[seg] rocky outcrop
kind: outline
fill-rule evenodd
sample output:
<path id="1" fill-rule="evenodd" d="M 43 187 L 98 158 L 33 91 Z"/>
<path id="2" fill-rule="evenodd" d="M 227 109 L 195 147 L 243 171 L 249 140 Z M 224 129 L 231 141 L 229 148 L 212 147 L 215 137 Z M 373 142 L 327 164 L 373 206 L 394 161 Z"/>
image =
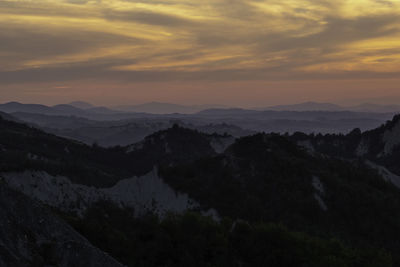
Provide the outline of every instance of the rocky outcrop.
<path id="1" fill-rule="evenodd" d="M 2 173 L 2 176 L 5 182 L 12 188 L 47 205 L 68 213 L 74 213 L 80 216 L 90 207 L 97 202 L 102 201 L 109 201 L 122 208 L 129 208 L 137 216 L 151 212 L 163 216 L 168 212 L 182 213 L 188 210 L 195 209 L 200 209 L 200 205 L 195 201 L 189 198 L 187 194 L 176 192 L 158 176 L 157 168 L 144 176 L 121 180 L 115 186 L 108 188 L 96 188 L 72 183 L 67 177 L 59 176 L 53 176 L 45 172 L 35 172 L 31 171 Z"/>
<path id="2" fill-rule="evenodd" d="M 0 266 L 8 266 L 12 267 L 27 266 L 86 266 L 113 266 L 118 267 L 122 265 L 105 253 L 93 246 L 83 237 L 75 231 L 67 224 L 53 214 L 47 209 L 43 207 L 37 202 L 9 188 L 2 182 L 0 182 Z"/>

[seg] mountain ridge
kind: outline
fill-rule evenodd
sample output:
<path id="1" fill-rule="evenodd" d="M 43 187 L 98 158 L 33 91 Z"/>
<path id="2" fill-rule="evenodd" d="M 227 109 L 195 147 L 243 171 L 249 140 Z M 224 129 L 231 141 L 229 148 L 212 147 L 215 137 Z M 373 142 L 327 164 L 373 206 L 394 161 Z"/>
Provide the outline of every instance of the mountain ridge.
<path id="1" fill-rule="evenodd" d="M 215 209 L 224 223 L 229 224 L 225 219 L 243 222 L 251 228 L 259 222 L 282 224 L 292 230 L 328 240 L 335 237 L 361 252 L 366 246 L 375 251 L 381 247 L 386 251 L 381 255 L 390 255 L 396 267 L 400 265 L 400 259 L 397 250 L 400 237 L 400 226 L 396 223 L 400 218 L 400 190 L 378 170 L 364 161 L 370 160 L 396 174 L 400 148 L 395 142 L 400 142 L 400 116 L 395 116 L 391 121 L 376 129 L 365 132 L 356 129 L 345 135 L 312 135 L 303 134 L 285 135 L 270 133 L 259 133 L 232 140 L 230 136 L 203 133 L 175 125 L 168 129 L 159 131 L 148 136 L 141 142 L 125 147 L 102 148 L 96 145 L 90 146 L 53 135 L 22 124 L 0 119 L 0 172 L 10 174 L 5 181 L 25 180 L 30 184 L 29 176 L 18 176 L 21 171 L 45 171 L 51 175 L 45 180 L 57 187 L 67 187 L 59 176 L 63 175 L 73 183 L 107 190 L 122 181 L 133 176 L 143 179 L 157 167 L 157 176 L 178 194 L 186 194 L 200 205 L 198 210 Z M 101 245 L 98 239 L 114 240 L 112 252 L 121 251 L 119 235 L 100 235 L 105 229 L 115 234 L 119 223 L 123 225 L 129 221 L 126 214 L 116 217 L 117 221 L 105 228 L 85 228 L 91 217 L 91 207 L 87 207 L 89 214 L 77 215 L 67 213 L 66 218 L 73 223 L 79 222 L 75 227 L 92 242 Z M 32 179 L 27 192 L 45 193 L 44 186 Z M 361 140 L 368 141 L 367 153 L 355 155 Z M 215 140 L 229 140 L 217 151 L 212 144 Z M 112 218 L 101 216 L 94 221 L 102 225 Z M 381 157 L 373 156 L 377 152 L 385 151 L 385 146 L 389 141 L 390 149 Z M 120 207 L 107 212 L 107 216 L 113 216 L 120 211 Z M 137 246 L 136 240 L 124 241 Z M 247 230 L 242 235 L 249 239 Z M 47 194 L 58 191 L 50 189 Z M 188 225 L 193 225 L 193 220 L 189 220 Z M 122 188 L 129 188 L 124 182 Z M 311 146 L 304 146 L 307 141 Z"/>
<path id="2" fill-rule="evenodd" d="M 306 102 L 288 105 L 284 105 L 272 106 L 264 108 L 255 108 L 258 110 L 265 110 L 288 111 L 345 111 L 364 112 L 369 113 L 367 112 L 388 113 L 400 112 L 400 105 L 396 105 L 392 104 L 385 105 L 369 103 L 362 103 L 357 105 L 347 106 L 343 105 L 339 105 L 327 102 L 315 102 L 309 101 L 311 102 Z"/>

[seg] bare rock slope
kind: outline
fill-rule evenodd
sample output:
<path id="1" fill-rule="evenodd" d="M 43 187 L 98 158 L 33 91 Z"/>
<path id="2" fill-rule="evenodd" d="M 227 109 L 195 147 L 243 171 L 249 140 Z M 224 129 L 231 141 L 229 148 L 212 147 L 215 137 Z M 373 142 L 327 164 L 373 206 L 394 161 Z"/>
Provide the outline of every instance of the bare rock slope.
<path id="1" fill-rule="evenodd" d="M 31 199 L 15 191 L 10 189 L 2 182 L 0 182 L 0 266 L 11 266 L 15 267 L 24 266 L 86 266 L 113 266 L 118 267 L 122 265 L 105 253 L 93 246 L 83 237 L 75 231 L 67 224 L 55 216 L 50 211 Z"/>

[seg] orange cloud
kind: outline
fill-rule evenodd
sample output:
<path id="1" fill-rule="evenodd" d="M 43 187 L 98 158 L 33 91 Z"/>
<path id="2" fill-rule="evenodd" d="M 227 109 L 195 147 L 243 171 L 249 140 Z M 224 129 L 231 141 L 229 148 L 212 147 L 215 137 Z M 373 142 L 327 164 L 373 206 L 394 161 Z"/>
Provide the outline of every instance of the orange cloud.
<path id="1" fill-rule="evenodd" d="M 268 82 L 283 81 L 385 79 L 398 77 L 400 68 L 400 2 L 396 0 L 252 0 L 248 1 L 230 0 L 79 0 L 2 0 L 0 6 L 0 84 L 76 81 L 95 79 L 122 84 L 134 84 L 139 82 L 210 81 L 263 81 Z"/>

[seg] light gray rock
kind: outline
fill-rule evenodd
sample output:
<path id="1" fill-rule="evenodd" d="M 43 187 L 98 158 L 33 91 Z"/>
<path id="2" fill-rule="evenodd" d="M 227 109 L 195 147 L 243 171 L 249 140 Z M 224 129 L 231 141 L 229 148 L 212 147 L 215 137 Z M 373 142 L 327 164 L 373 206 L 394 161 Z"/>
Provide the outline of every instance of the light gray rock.
<path id="1" fill-rule="evenodd" d="M 97 266 L 112 267 L 120 267 L 122 265 L 105 253 L 92 245 L 83 237 L 79 234 L 67 224 L 55 216 L 47 209 L 43 207 L 37 202 L 20 193 L 8 188 L 4 182 L 0 182 L 0 266 L 8 266 L 12 267 L 27 266 L 58 266 L 67 267 L 71 266 L 80 267 L 93 267 Z"/>

